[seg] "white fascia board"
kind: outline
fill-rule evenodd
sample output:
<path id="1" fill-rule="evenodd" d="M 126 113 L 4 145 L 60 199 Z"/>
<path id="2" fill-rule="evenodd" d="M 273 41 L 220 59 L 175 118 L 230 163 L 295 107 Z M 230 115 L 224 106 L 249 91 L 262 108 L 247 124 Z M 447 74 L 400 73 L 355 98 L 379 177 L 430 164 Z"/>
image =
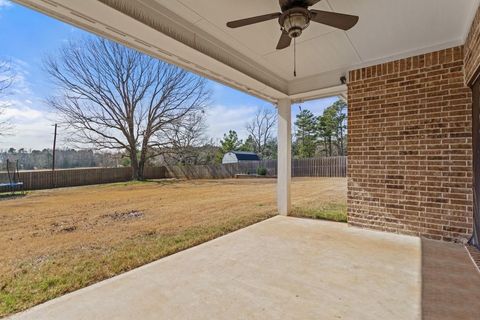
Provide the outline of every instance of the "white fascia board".
<path id="1" fill-rule="evenodd" d="M 295 103 L 299 103 L 307 101 L 330 97 L 339 96 L 347 96 L 347 85 L 340 85 L 336 86 L 325 88 L 314 90 L 309 92 L 292 95 L 291 94 L 290 99 Z"/>
<path id="2" fill-rule="evenodd" d="M 288 98 L 286 81 L 272 75 L 268 75 L 274 85 L 269 85 L 223 62 L 204 53 L 200 50 L 166 35 L 150 26 L 104 4 L 97 0 L 64 0 L 60 1 L 46 0 L 14 0 L 18 3 L 85 30 L 123 44 L 170 63 L 174 64 L 205 77 L 219 82 L 270 102 L 275 102 L 279 99 Z M 209 39 L 202 43 L 197 34 L 185 30 L 184 40 L 188 38 L 199 44 L 208 45 Z M 239 62 L 238 58 L 229 52 L 224 52 L 225 56 L 233 61 Z M 247 66 L 265 75 L 265 70 L 261 70 L 260 66 L 252 65 Z M 177 33 L 182 27 L 174 27 Z M 212 45 L 215 50 L 220 50 Z"/>

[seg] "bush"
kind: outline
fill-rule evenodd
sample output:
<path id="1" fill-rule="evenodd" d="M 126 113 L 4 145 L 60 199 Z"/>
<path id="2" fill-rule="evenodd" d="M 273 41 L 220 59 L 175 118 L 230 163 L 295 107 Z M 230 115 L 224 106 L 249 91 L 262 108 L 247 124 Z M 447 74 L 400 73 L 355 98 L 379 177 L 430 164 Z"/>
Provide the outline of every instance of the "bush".
<path id="1" fill-rule="evenodd" d="M 266 176 L 267 174 L 267 169 L 264 167 L 258 167 L 257 170 L 257 174 L 261 176 Z"/>

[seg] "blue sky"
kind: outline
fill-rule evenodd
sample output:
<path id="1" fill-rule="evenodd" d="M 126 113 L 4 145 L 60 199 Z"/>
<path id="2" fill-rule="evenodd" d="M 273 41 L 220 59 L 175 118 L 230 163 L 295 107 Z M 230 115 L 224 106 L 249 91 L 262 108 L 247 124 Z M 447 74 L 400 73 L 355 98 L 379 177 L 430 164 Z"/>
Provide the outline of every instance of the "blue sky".
<path id="1" fill-rule="evenodd" d="M 9 95 L 0 98 L 0 103 L 9 105 L 6 115 L 14 125 L 14 129 L 11 135 L 0 138 L 0 149 L 5 149 L 10 147 L 32 149 L 50 148 L 56 115 L 45 105 L 44 101 L 54 89 L 51 85 L 48 77 L 42 69 L 42 61 L 45 56 L 53 54 L 66 41 L 84 36 L 86 32 L 6 0 L 0 0 L 0 58 L 10 60 L 17 74 L 17 79 L 15 87 Z M 258 108 L 275 108 L 269 103 L 218 83 L 211 81 L 212 95 L 212 103 L 207 112 L 207 122 L 208 126 L 207 135 L 217 141 L 230 129 L 237 131 L 242 139 L 246 138 L 245 125 L 254 115 Z M 302 108 L 310 109 L 314 114 L 321 114 L 325 108 L 338 98 L 329 98 L 303 103 Z M 293 117 L 298 113 L 298 106 L 293 106 Z M 59 147 L 66 147 L 65 142 L 61 142 Z"/>

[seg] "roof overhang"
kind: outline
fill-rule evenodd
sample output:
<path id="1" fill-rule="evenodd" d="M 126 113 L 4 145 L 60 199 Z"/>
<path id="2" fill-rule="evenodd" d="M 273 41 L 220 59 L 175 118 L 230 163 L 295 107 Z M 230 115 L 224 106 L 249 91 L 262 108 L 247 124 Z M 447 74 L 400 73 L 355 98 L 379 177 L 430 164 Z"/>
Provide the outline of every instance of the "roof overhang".
<path id="1" fill-rule="evenodd" d="M 15 0 L 19 3 L 86 30 L 121 43 L 214 80 L 274 103 L 281 99 L 301 101 L 336 95 L 345 95 L 346 87 L 340 80 L 349 70 L 412 55 L 463 44 L 479 0 L 421 0 L 386 1 L 382 0 L 324 0 L 319 3 L 320 9 L 360 15 L 360 23 L 352 31 L 345 32 L 318 25 L 309 27 L 298 47 L 301 53 L 299 57 L 299 78 L 291 76 L 292 53 L 289 49 L 278 51 L 268 49 L 277 42 L 279 27 L 275 21 L 263 23 L 241 30 L 225 28 L 225 23 L 233 18 L 240 18 L 279 10 L 277 1 L 195 0 Z"/>

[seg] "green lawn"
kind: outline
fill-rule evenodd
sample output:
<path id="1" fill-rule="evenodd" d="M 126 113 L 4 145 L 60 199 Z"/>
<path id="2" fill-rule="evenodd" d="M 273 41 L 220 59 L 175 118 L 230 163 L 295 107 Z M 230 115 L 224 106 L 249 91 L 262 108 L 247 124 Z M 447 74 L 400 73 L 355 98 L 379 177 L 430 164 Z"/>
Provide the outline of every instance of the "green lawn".
<path id="1" fill-rule="evenodd" d="M 307 207 L 309 206 L 302 207 L 293 206 L 292 216 L 299 217 L 327 220 L 339 222 L 347 222 L 347 205 L 343 203 L 330 203 L 320 207 Z"/>

